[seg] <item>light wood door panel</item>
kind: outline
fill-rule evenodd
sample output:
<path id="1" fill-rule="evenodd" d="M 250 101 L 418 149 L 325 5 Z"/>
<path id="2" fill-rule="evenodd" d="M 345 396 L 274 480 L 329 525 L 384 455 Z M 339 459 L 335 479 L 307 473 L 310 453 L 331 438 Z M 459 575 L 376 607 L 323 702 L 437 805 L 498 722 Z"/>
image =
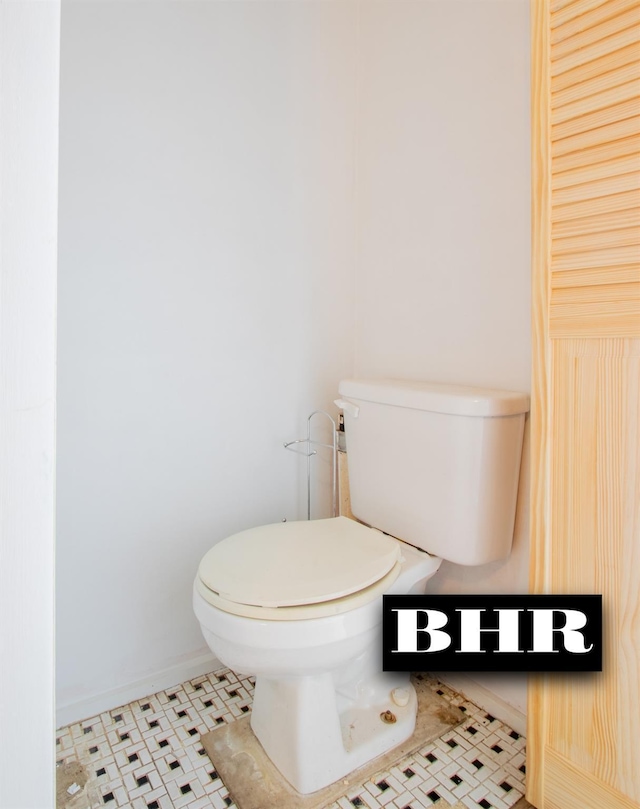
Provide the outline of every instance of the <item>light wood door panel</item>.
<path id="1" fill-rule="evenodd" d="M 637 43 L 633 41 L 624 47 L 605 54 L 585 64 L 580 65 L 569 71 L 555 75 L 551 80 L 551 91 L 555 94 L 560 92 L 567 88 L 579 88 L 584 82 L 596 78 L 601 81 L 611 71 L 623 66 L 634 65 L 638 60 L 639 51 Z"/>
<path id="2" fill-rule="evenodd" d="M 602 0 L 586 0 L 586 2 L 574 2 L 567 10 L 563 16 L 556 14 L 551 16 L 551 34 L 550 41 L 554 44 L 587 30 L 592 30 L 600 23 L 618 16 L 622 13 L 637 6 L 637 0 L 612 0 L 612 2 L 602 2 Z"/>
<path id="3" fill-rule="evenodd" d="M 532 214 L 533 330 L 531 582 L 533 592 L 602 593 L 604 608 L 604 672 L 570 677 L 558 675 L 532 677 L 529 691 L 527 797 L 538 809 L 640 809 L 640 625 L 640 176 L 640 100 L 637 96 L 640 73 L 640 5 L 624 0 L 532 0 L 532 105 L 533 135 Z"/>

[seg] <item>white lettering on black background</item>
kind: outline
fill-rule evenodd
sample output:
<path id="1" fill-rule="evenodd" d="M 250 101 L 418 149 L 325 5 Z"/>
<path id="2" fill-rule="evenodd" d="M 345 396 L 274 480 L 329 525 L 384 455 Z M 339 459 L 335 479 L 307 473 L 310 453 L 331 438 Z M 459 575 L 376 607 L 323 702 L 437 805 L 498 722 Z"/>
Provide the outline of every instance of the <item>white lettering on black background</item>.
<path id="1" fill-rule="evenodd" d="M 602 597 L 597 595 L 409 595 L 383 597 L 383 662 L 385 671 L 602 671 Z"/>

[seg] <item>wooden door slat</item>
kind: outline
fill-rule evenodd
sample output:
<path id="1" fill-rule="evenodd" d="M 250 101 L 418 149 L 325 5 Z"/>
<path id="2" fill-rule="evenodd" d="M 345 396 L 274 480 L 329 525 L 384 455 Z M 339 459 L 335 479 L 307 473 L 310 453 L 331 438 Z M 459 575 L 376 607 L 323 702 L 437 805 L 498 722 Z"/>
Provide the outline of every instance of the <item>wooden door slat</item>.
<path id="1" fill-rule="evenodd" d="M 566 306 L 559 307 L 551 306 L 550 315 L 549 337 L 554 340 L 562 340 L 576 338 L 637 338 L 640 319 L 640 304 L 627 303 L 622 311 L 619 305 L 609 307 L 608 311 L 603 309 L 602 305 L 595 302 L 572 307 Z"/>
<path id="2" fill-rule="evenodd" d="M 636 63 L 640 60 L 640 42 L 632 41 L 625 47 L 608 52 L 584 64 L 580 64 L 569 70 L 556 75 L 551 80 L 551 94 L 556 95 L 566 90 L 571 90 L 579 87 L 588 81 L 599 80 L 609 73 L 628 65 Z"/>
<path id="3" fill-rule="evenodd" d="M 574 270 L 602 267 L 608 267 L 637 264 L 640 257 L 640 251 L 636 244 L 624 246 L 616 244 L 605 248 L 558 255 L 552 252 L 551 271 Z"/>
<path id="4" fill-rule="evenodd" d="M 550 42 L 554 44 L 587 30 L 598 24 L 617 16 L 636 5 L 637 0 L 609 0 L 609 2 L 602 2 L 602 0 L 596 0 L 595 3 L 584 2 L 582 13 L 576 14 L 578 3 L 572 3 L 573 14 L 570 18 L 560 22 L 560 14 L 551 16 L 551 27 Z"/>
<path id="5" fill-rule="evenodd" d="M 556 239 L 613 230 L 640 227 L 640 211 L 632 207 L 627 209 L 612 211 L 608 213 L 600 213 L 590 216 L 555 222 L 552 228 L 552 238 Z"/>
<path id="6" fill-rule="evenodd" d="M 552 208 L 551 217 L 552 223 L 566 221 L 618 211 L 636 210 L 640 202 L 640 190 L 633 190 L 601 198 L 581 200 Z"/>
<path id="7" fill-rule="evenodd" d="M 553 207 L 564 205 L 576 201 L 584 201 L 640 189 L 640 171 L 633 171 L 625 174 L 615 174 L 611 176 L 600 177 L 580 184 L 567 186 L 553 190 L 552 195 L 552 203 Z"/>
<path id="8" fill-rule="evenodd" d="M 626 84 L 640 76 L 640 61 L 632 61 L 606 73 L 598 75 L 582 82 L 572 84 L 551 95 L 551 106 L 553 110 L 596 95 L 610 89 Z"/>
<path id="9" fill-rule="evenodd" d="M 584 114 L 559 124 L 552 124 L 551 133 L 551 140 L 554 142 L 594 130 L 603 128 L 607 125 L 621 122 L 627 119 L 632 119 L 640 113 L 640 98 L 634 97 L 629 100 L 589 113 Z"/>
<path id="10" fill-rule="evenodd" d="M 558 76 L 570 70 L 584 66 L 607 55 L 630 46 L 638 46 L 640 26 L 636 25 L 632 27 L 626 28 L 610 36 L 551 61 L 550 71 L 552 77 Z M 588 71 L 584 73 L 583 80 L 588 77 Z"/>
<path id="11" fill-rule="evenodd" d="M 640 79 L 636 78 L 631 81 L 610 88 L 567 104 L 557 106 L 552 110 L 551 121 L 553 125 L 559 124 L 568 121 L 596 112 L 633 99 L 637 100 L 640 96 Z M 640 109 L 639 103 L 636 113 Z"/>
<path id="12" fill-rule="evenodd" d="M 635 226 L 630 228 L 610 231 L 596 232 L 562 238 L 556 238 L 552 240 L 552 257 L 603 249 L 615 246 L 619 247 L 640 246 L 640 227 Z M 552 261 L 552 271 L 556 269 Z M 637 258 L 640 260 L 640 250 Z"/>
<path id="13" fill-rule="evenodd" d="M 618 140 L 609 152 L 616 157 L 587 165 L 584 165 L 551 175 L 551 187 L 554 191 L 560 188 L 569 188 L 573 185 L 579 185 L 590 182 L 633 172 L 640 170 L 640 152 L 633 150 L 630 154 L 626 154 L 620 148 Z M 640 136 L 636 139 L 640 142 Z"/>
<path id="14" fill-rule="evenodd" d="M 551 275 L 551 288 L 559 288 L 611 284 L 635 282 L 640 281 L 640 261 L 639 263 L 618 267 L 601 267 L 589 269 L 562 271 L 554 271 Z"/>
<path id="15" fill-rule="evenodd" d="M 596 8 L 606 4 L 609 0 L 569 0 L 556 9 L 552 8 L 549 17 L 549 25 L 551 31 L 565 24 L 571 20 L 584 15 Z"/>
<path id="16" fill-rule="evenodd" d="M 614 311 L 619 304 L 640 304 L 640 281 L 633 282 L 571 287 L 555 287 L 552 292 L 551 299 L 552 305 L 575 305 L 600 303 L 604 306 L 611 306 Z"/>
<path id="17" fill-rule="evenodd" d="M 600 146 L 637 135 L 640 131 L 640 116 L 615 121 L 607 125 L 556 141 L 551 143 L 552 158 L 587 149 Z"/>
<path id="18" fill-rule="evenodd" d="M 594 45 L 622 31 L 629 30 L 640 23 L 640 6 L 636 3 L 632 3 L 626 10 L 602 22 L 587 27 L 583 30 L 559 41 L 551 43 L 551 62 L 556 61 L 568 55 Z M 610 8 L 612 4 L 608 3 L 597 11 L 601 14 L 606 13 L 605 9 Z"/>

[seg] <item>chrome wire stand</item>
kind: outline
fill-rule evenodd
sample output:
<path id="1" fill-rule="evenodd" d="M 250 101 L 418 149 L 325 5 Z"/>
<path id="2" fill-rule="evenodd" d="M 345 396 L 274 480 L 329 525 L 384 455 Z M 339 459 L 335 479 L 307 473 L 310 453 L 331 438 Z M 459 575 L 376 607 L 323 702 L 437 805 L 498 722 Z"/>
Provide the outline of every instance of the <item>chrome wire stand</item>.
<path id="1" fill-rule="evenodd" d="M 332 489 L 333 517 L 337 516 L 338 485 L 337 476 L 337 430 L 335 421 L 330 414 L 322 410 L 315 410 L 307 418 L 307 437 L 284 443 L 284 447 L 290 451 L 305 456 L 307 460 L 306 464 L 307 486 L 307 520 L 311 520 L 311 457 L 317 454 L 317 450 L 311 447 L 322 447 L 332 450 Z M 311 422 L 315 416 L 324 416 L 331 422 L 333 442 L 329 444 L 312 440 L 311 435 Z"/>

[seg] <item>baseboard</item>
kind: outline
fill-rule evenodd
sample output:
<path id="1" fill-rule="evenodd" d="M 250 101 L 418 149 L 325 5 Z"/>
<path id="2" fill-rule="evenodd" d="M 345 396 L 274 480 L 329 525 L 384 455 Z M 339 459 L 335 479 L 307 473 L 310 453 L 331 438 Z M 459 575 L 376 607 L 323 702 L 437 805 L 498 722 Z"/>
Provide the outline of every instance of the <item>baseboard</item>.
<path id="1" fill-rule="evenodd" d="M 56 727 L 62 727 L 119 707 L 137 699 L 142 698 L 223 667 L 219 660 L 209 652 L 187 659 L 157 672 L 150 676 L 92 696 L 84 699 L 57 704 L 56 717 Z M 526 715 L 491 691 L 464 674 L 456 673 L 438 674 L 439 679 L 508 725 L 522 735 L 526 735 Z"/>
<path id="2" fill-rule="evenodd" d="M 471 701 L 522 735 L 526 735 L 526 715 L 512 705 L 501 698 L 494 692 L 464 674 L 456 673 L 437 674 L 439 680 L 465 696 Z"/>
<path id="3" fill-rule="evenodd" d="M 119 707 L 157 692 L 171 687 L 223 667 L 219 660 L 209 652 L 188 658 L 149 676 L 80 700 L 57 704 L 56 715 L 56 727 L 62 727 Z"/>

